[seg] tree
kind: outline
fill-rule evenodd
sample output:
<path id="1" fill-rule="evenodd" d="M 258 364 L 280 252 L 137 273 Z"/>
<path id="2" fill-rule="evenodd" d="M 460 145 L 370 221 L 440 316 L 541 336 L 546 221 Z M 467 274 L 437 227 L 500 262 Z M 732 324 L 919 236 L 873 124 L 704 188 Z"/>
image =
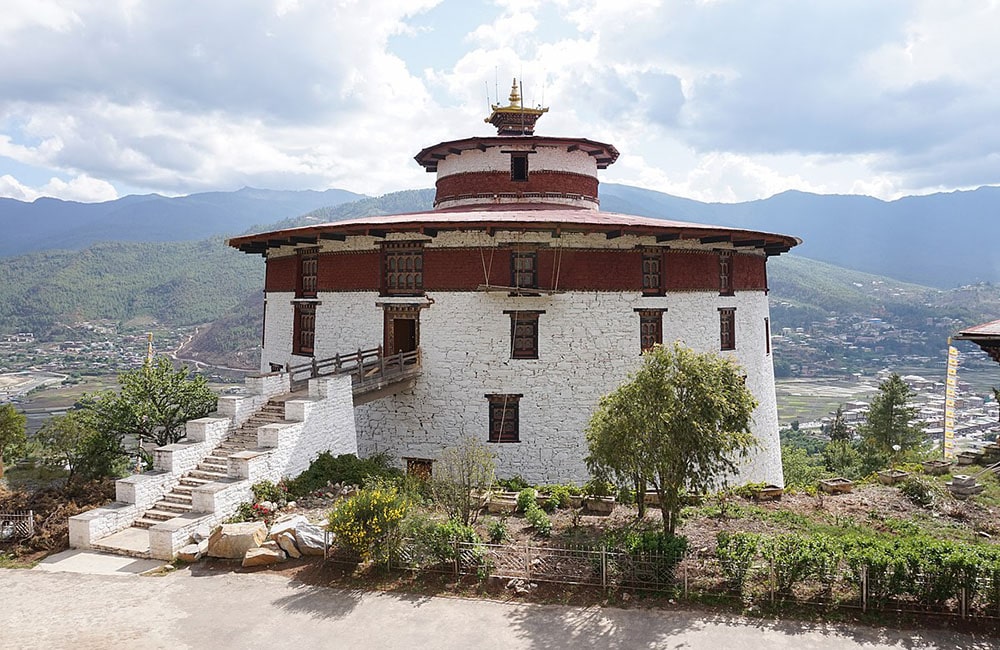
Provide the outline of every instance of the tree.
<path id="1" fill-rule="evenodd" d="M 13 459 L 22 453 L 27 443 L 25 429 L 27 418 L 23 413 L 18 412 L 12 404 L 2 404 L 0 408 L 0 478 L 4 477 L 4 459 Z"/>
<path id="2" fill-rule="evenodd" d="M 88 442 L 88 438 L 99 435 L 80 412 L 72 411 L 64 415 L 50 417 L 37 433 L 35 438 L 41 449 L 42 462 L 51 467 L 68 469 L 67 483 L 72 482 L 81 464 L 87 464 L 87 454 L 93 452 L 97 446 Z"/>
<path id="3" fill-rule="evenodd" d="M 657 493 L 663 514 L 664 534 L 673 535 L 685 491 L 699 493 L 724 484 L 728 475 L 736 472 L 738 460 L 746 458 L 757 442 L 750 430 L 752 412 L 758 404 L 745 385 L 745 379 L 737 363 L 712 353 L 699 354 L 676 343 L 671 347 L 656 346 L 643 354 L 643 364 L 624 384 L 600 400 L 586 432 L 589 451 L 586 461 L 591 472 L 600 477 L 612 477 L 621 485 L 633 484 L 638 479 L 652 486 Z"/>
<path id="4" fill-rule="evenodd" d="M 825 469 L 820 460 L 802 448 L 781 444 L 781 457 L 784 483 L 787 488 L 799 488 L 803 489 L 815 485 L 819 479 L 824 478 Z"/>
<path id="5" fill-rule="evenodd" d="M 831 442 L 836 441 L 850 441 L 851 434 L 843 417 L 843 409 L 839 405 L 829 429 L 829 435 Z"/>
<path id="6" fill-rule="evenodd" d="M 879 392 L 870 403 L 865 422 L 859 428 L 861 439 L 861 450 L 865 460 L 865 469 L 871 471 L 885 466 L 899 455 L 919 449 L 924 443 L 923 427 L 913 423 L 919 409 L 909 404 L 916 393 L 895 373 L 879 385 Z"/>
<path id="7" fill-rule="evenodd" d="M 484 443 L 470 436 L 465 436 L 456 446 L 444 449 L 433 470 L 432 488 L 435 500 L 443 507 L 448 516 L 468 526 L 476 520 L 483 501 L 483 496 L 491 490 L 495 482 L 495 455 Z"/>
<path id="8" fill-rule="evenodd" d="M 159 357 L 152 363 L 146 362 L 142 368 L 119 375 L 120 392 L 107 391 L 96 396 L 88 396 L 83 402 L 85 407 L 93 413 L 95 428 L 102 433 L 115 436 L 122 440 L 128 435 L 138 436 L 139 440 L 161 446 L 177 442 L 185 437 L 184 423 L 190 420 L 206 416 L 216 409 L 217 398 L 208 387 L 204 376 L 191 376 L 187 365 L 176 371 L 167 357 Z"/>
<path id="9" fill-rule="evenodd" d="M 998 407 L 1000 407 L 1000 387 L 992 387 L 991 389 L 993 394 L 994 400 L 997 403 Z M 998 419 L 1000 419 L 1000 408 L 998 409 Z"/>

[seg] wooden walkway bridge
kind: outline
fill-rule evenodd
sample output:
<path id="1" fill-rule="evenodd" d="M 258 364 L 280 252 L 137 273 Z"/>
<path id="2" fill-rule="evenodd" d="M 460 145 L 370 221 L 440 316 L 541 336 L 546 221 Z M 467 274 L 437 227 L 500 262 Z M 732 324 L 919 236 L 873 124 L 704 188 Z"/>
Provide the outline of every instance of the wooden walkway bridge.
<path id="1" fill-rule="evenodd" d="M 421 373 L 421 354 L 420 349 L 388 355 L 384 354 L 382 346 L 365 350 L 361 349 L 347 354 L 339 354 L 326 359 L 313 359 L 309 362 L 298 365 L 287 364 L 283 366 L 273 365 L 271 370 L 289 372 L 293 389 L 305 387 L 309 379 L 327 376 L 351 375 L 355 405 L 364 404 L 384 396 L 402 391 L 412 386 L 413 382 Z"/>

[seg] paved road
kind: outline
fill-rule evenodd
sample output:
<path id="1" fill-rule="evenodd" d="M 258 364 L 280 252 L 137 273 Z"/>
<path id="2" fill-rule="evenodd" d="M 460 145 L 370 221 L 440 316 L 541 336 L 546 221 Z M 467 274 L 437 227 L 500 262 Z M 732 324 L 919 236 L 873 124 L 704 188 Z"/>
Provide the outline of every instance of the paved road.
<path id="1" fill-rule="evenodd" d="M 469 649 L 568 648 L 680 648 L 796 650 L 858 648 L 873 649 L 959 648 L 996 649 L 1000 640 L 942 632 L 904 632 L 878 629 L 752 621 L 740 618 L 679 610 L 660 611 L 525 605 L 473 600 L 367 593 L 308 586 L 271 573 L 209 574 L 183 569 L 161 577 L 90 575 L 22 570 L 0 570 L 0 648 L 71 648 L 75 650 L 117 648 L 401 648 Z"/>

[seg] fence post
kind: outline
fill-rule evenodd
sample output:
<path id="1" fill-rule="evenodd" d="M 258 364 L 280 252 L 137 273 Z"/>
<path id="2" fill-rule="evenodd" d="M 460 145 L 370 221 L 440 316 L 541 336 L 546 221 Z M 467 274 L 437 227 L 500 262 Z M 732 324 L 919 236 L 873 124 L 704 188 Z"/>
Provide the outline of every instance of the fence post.
<path id="1" fill-rule="evenodd" d="M 526 578 L 529 583 L 532 577 L 531 549 L 530 543 L 527 540 L 525 543 L 525 548 L 526 552 L 525 557 Z"/>
<path id="2" fill-rule="evenodd" d="M 607 546 L 602 544 L 601 549 L 601 559 L 602 581 L 602 588 L 606 590 L 607 588 Z"/>
<path id="3" fill-rule="evenodd" d="M 774 559 L 773 557 L 769 559 L 769 577 L 770 599 L 771 603 L 773 604 L 775 600 L 775 582 Z"/>
<path id="4" fill-rule="evenodd" d="M 452 540 L 454 555 L 454 573 L 456 577 L 460 575 L 460 561 L 459 546 L 459 542 L 457 537 L 453 537 Z"/>
<path id="5" fill-rule="evenodd" d="M 868 568 L 866 564 L 861 567 L 861 591 L 862 611 L 867 613 L 868 591 Z"/>
<path id="6" fill-rule="evenodd" d="M 685 560 L 688 558 L 685 558 L 681 560 L 683 567 L 683 594 L 686 600 L 689 596 L 688 569 L 688 564 Z"/>
<path id="7" fill-rule="evenodd" d="M 966 587 L 962 586 L 960 594 L 960 612 L 962 618 L 966 618 L 968 610 L 967 593 Z"/>

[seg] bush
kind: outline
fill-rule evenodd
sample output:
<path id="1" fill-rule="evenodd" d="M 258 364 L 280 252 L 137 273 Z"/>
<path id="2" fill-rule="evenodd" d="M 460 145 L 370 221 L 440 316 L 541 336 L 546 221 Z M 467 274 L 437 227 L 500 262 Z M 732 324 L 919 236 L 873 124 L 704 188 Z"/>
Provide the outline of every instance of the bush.
<path id="1" fill-rule="evenodd" d="M 467 525 L 475 522 L 485 501 L 484 495 L 492 489 L 495 481 L 495 464 L 493 451 L 482 442 L 467 435 L 456 446 L 445 449 L 438 460 L 431 485 L 435 500 L 445 511 L 449 518 L 458 520 Z"/>
<path id="2" fill-rule="evenodd" d="M 287 482 L 288 494 L 293 497 L 300 497 L 321 489 L 332 483 L 339 483 L 347 485 L 363 485 L 369 477 L 385 478 L 397 478 L 403 476 L 403 471 L 391 466 L 389 457 L 384 454 L 378 454 L 361 460 L 353 454 L 344 454 L 335 457 L 328 452 L 322 452 L 310 465 L 308 469 L 297 477 Z"/>
<path id="3" fill-rule="evenodd" d="M 593 478 L 583 486 L 583 490 L 586 495 L 597 497 L 605 497 L 612 496 L 615 487 L 612 484 L 605 480 Z"/>
<path id="4" fill-rule="evenodd" d="M 357 554 L 363 559 L 369 559 L 381 564 L 387 564 L 398 545 L 400 528 L 409 508 L 409 502 L 396 484 L 386 481 L 381 484 L 363 488 L 347 499 L 340 501 L 328 516 L 328 530 L 333 533 L 338 545 Z"/>
<path id="5" fill-rule="evenodd" d="M 514 477 L 507 479 L 501 479 L 497 481 L 497 485 L 509 492 L 519 492 L 525 488 L 532 487 L 519 475 L 515 475 Z"/>
<path id="6" fill-rule="evenodd" d="M 539 535 L 547 537 L 551 534 L 552 524 L 550 519 L 546 513 L 540 509 L 534 502 L 525 512 L 525 518 Z"/>
<path id="7" fill-rule="evenodd" d="M 735 533 L 721 532 L 717 534 L 717 545 L 716 554 L 721 568 L 729 583 L 732 588 L 742 594 L 745 588 L 747 580 L 750 575 L 761 544 L 761 538 L 758 534 L 739 532 Z"/>
<path id="8" fill-rule="evenodd" d="M 509 531 L 506 523 L 506 519 L 502 518 L 500 519 L 490 520 L 486 525 L 489 542 L 495 544 L 501 544 L 509 539 Z"/>
<path id="9" fill-rule="evenodd" d="M 941 491 L 937 484 L 933 481 L 913 474 L 899 485 L 899 490 L 912 502 L 916 505 L 923 507 L 930 507 L 940 500 L 942 495 Z"/>
<path id="10" fill-rule="evenodd" d="M 765 557 L 770 561 L 773 572 L 775 588 L 779 593 L 790 594 L 795 584 L 805 579 L 814 573 L 815 561 L 811 542 L 797 533 L 774 536 L 767 539 L 763 545 Z"/>
<path id="11" fill-rule="evenodd" d="M 534 488 L 529 487 L 521 490 L 518 494 L 516 502 L 517 511 L 527 513 L 528 509 L 533 506 L 537 507 L 536 497 L 537 493 Z"/>
<path id="12" fill-rule="evenodd" d="M 288 495 L 286 484 L 283 480 L 276 484 L 269 480 L 265 480 L 254 484 L 251 488 L 256 503 L 267 501 L 271 502 L 280 507 L 286 504 Z"/>

